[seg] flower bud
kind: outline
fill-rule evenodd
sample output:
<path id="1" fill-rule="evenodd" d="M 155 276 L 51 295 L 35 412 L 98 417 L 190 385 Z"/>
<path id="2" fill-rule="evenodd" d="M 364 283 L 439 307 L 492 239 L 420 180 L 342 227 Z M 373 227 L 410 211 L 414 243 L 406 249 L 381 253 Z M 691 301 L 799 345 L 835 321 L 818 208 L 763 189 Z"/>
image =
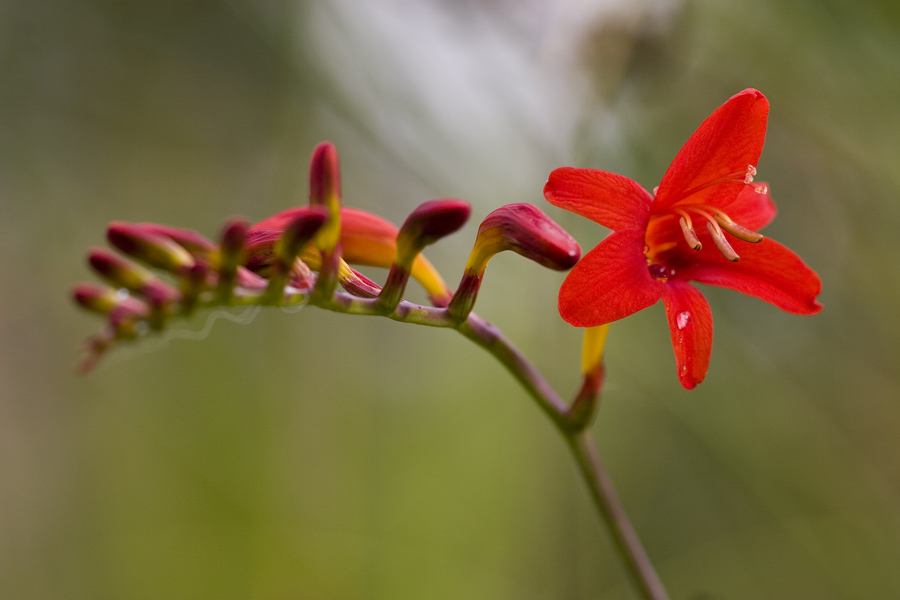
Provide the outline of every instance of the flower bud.
<path id="1" fill-rule="evenodd" d="M 450 199 L 427 201 L 415 209 L 405 221 L 396 238 L 396 257 L 392 266 L 386 283 L 379 297 L 379 302 L 385 310 L 392 311 L 397 305 L 402 297 L 411 272 L 414 261 L 424 248 L 441 238 L 456 231 L 464 225 L 468 218 L 471 210 L 469 204 L 460 200 Z"/>
<path id="2" fill-rule="evenodd" d="M 322 142 L 315 149 L 309 166 L 310 206 L 325 206 L 328 211 L 328 218 L 325 223 L 319 230 L 314 239 L 315 244 L 322 254 L 322 260 L 318 278 L 314 292 L 316 296 L 331 298 L 337 283 L 341 251 L 340 245 L 341 217 L 341 189 L 339 159 L 336 149 L 330 142 Z"/>
<path id="3" fill-rule="evenodd" d="M 408 269 L 415 257 L 427 246 L 432 244 L 441 238 L 457 231 L 466 223 L 470 215 L 471 209 L 469 204 L 461 200 L 453 199 L 441 199 L 424 202 L 411 213 L 401 227 L 396 240 L 397 252 L 396 263 Z"/>
<path id="4" fill-rule="evenodd" d="M 187 271 L 182 281 L 182 312 L 185 314 L 191 314 L 195 309 L 200 295 L 204 290 L 208 289 L 210 277 L 210 267 L 206 262 L 198 261 L 192 268 Z"/>
<path id="5" fill-rule="evenodd" d="M 167 304 L 177 301 L 180 297 L 180 293 L 174 288 L 170 286 L 139 265 L 121 258 L 103 249 L 98 248 L 90 250 L 88 258 L 89 263 L 95 271 L 116 287 L 123 288 L 141 295 L 148 299 L 152 304 Z"/>
<path id="6" fill-rule="evenodd" d="M 535 206 L 528 204 L 508 204 L 490 213 L 480 225 L 475 244 L 468 260 L 461 283 L 448 307 L 450 316 L 456 320 L 464 320 L 472 309 L 478 293 L 485 268 L 492 257 L 502 251 L 511 250 L 544 266 L 556 270 L 566 270 L 574 266 L 580 257 L 580 247 L 570 235 Z"/>
<path id="7" fill-rule="evenodd" d="M 152 266 L 176 274 L 182 273 L 194 265 L 195 261 L 188 251 L 171 239 L 132 224 L 121 222 L 112 222 L 108 228 L 107 235 L 108 241 L 119 250 Z"/>
<path id="8" fill-rule="evenodd" d="M 342 261 L 340 275 L 342 287 L 352 295 L 361 297 L 370 298 L 378 297 L 383 290 L 380 286 Z"/>
<path id="9" fill-rule="evenodd" d="M 219 254 L 218 269 L 218 278 L 217 293 L 221 302 L 226 305 L 230 302 L 238 268 L 243 263 L 244 255 L 244 248 L 249 223 L 241 219 L 232 219 L 226 223 L 222 230 Z"/>
<path id="10" fill-rule="evenodd" d="M 286 225 L 275 247 L 274 257 L 279 268 L 283 273 L 288 273 L 297 257 L 313 237 L 327 221 L 329 213 L 325 207 L 313 206 L 306 212 L 298 215 Z"/>
<path id="11" fill-rule="evenodd" d="M 383 218 L 365 211 L 344 206 L 341 210 L 341 229 L 340 236 L 341 256 L 347 263 L 384 268 L 390 268 L 396 259 L 398 228 Z M 435 306 L 446 306 L 452 294 L 440 275 L 423 255 L 419 254 L 413 262 L 411 269 L 411 277 L 419 282 L 425 289 Z M 251 239 L 262 230 L 281 230 L 296 216 L 310 211 L 310 207 L 304 206 L 285 210 L 256 224 L 251 227 Z M 321 260 L 317 252 L 309 250 L 308 246 L 301 256 L 302 260 L 315 270 L 320 268 Z M 247 266 L 266 277 L 266 271 L 257 270 L 258 265 L 264 264 L 265 258 Z M 345 269 L 341 267 L 341 283 L 346 288 L 348 284 L 345 274 Z M 248 241 L 248 245 L 252 245 L 253 241 Z"/>
<path id="12" fill-rule="evenodd" d="M 314 280 L 312 274 L 307 265 L 296 259 L 326 221 L 328 213 L 324 207 L 314 206 L 311 210 L 299 215 L 289 222 L 274 245 L 272 256 L 272 265 L 269 271 L 269 280 L 266 292 L 266 302 L 278 304 L 283 298 L 283 290 L 288 281 L 306 288 L 312 284 Z"/>
<path id="13" fill-rule="evenodd" d="M 556 270 L 567 270 L 573 267 L 580 257 L 581 251 L 580 246 L 570 235 L 535 206 L 523 203 L 506 205 L 490 213 L 484 220 L 479 228 L 476 242 L 467 264 L 467 270 L 482 274 L 493 255 L 506 250 L 511 250 L 544 266 Z"/>
<path id="14" fill-rule="evenodd" d="M 314 149 L 310 164 L 309 178 L 310 200 L 310 205 L 314 206 L 319 205 L 327 207 L 330 214 L 338 213 L 341 203 L 341 188 L 339 158 L 335 146 L 329 142 L 322 142 Z"/>
<path id="15" fill-rule="evenodd" d="M 275 261 L 275 245 L 283 233 L 283 229 L 256 229 L 252 227 L 246 234 L 244 253 L 244 266 L 251 271 L 267 279 L 271 275 Z"/>
<path id="16" fill-rule="evenodd" d="M 103 315 L 108 315 L 115 307 L 124 306 L 133 314 L 147 314 L 143 312 L 147 306 L 131 296 L 127 292 L 96 284 L 88 283 L 79 283 L 72 290 L 73 299 L 81 306 L 93 312 Z"/>
<path id="17" fill-rule="evenodd" d="M 153 234 L 169 238 L 183 247 L 190 253 L 195 256 L 209 257 L 216 251 L 216 245 L 204 236 L 197 232 L 191 230 L 172 227 L 150 223 L 138 223 L 136 227 Z"/>

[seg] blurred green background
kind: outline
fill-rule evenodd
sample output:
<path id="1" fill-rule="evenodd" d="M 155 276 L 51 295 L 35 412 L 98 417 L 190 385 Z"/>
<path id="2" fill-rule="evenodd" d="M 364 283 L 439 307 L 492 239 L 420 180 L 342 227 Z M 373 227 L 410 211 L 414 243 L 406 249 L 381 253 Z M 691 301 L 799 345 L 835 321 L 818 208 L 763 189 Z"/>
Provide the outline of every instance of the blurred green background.
<path id="1" fill-rule="evenodd" d="M 215 234 L 228 216 L 258 219 L 305 201 L 307 160 L 315 142 L 331 139 L 341 152 L 345 202 L 400 222 L 417 203 L 435 197 L 462 197 L 473 203 L 473 223 L 428 253 L 451 284 L 457 283 L 481 217 L 506 202 L 530 202 L 542 207 L 589 249 L 607 234 L 598 226 L 545 204 L 540 190 L 552 168 L 568 164 L 617 171 L 653 188 L 686 138 L 713 109 L 746 86 L 763 90 L 773 107 L 758 180 L 768 182 L 781 214 L 765 232 L 798 252 L 823 277 L 822 314 L 802 319 L 736 293 L 706 288 L 717 326 L 708 380 L 690 394 L 679 387 L 661 305 L 613 326 L 608 342 L 606 395 L 594 431 L 624 502 L 673 599 L 892 599 L 900 597 L 900 149 L 900 10 L 894 1 L 663 0 L 636 2 L 262 0 L 141 2 L 33 0 L 0 3 L 0 316 L 0 597 L 22 599 L 528 599 L 633 598 L 608 541 L 557 433 L 499 365 L 455 333 L 305 309 L 293 314 L 267 309 L 247 326 L 219 320 L 205 341 L 177 339 L 120 350 L 90 376 L 75 376 L 78 342 L 101 326 L 67 298 L 73 283 L 93 279 L 83 261 L 86 248 L 102 244 L 108 220 L 154 221 Z M 555 312 L 555 292 L 564 276 L 506 254 L 490 265 L 477 310 L 502 328 L 566 397 L 577 389 L 580 337 Z M 204 316 L 176 327 L 184 337 L 204 328 Z"/>

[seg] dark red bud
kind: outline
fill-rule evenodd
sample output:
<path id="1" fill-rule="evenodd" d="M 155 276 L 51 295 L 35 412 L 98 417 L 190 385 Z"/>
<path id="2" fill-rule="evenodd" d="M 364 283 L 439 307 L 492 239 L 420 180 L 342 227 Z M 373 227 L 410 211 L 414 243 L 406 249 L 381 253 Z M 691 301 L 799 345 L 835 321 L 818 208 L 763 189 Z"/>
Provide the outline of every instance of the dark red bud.
<path id="1" fill-rule="evenodd" d="M 186 249 L 171 239 L 131 224 L 120 222 L 114 222 L 108 227 L 107 236 L 109 242 L 119 250 L 152 266 L 174 273 L 180 273 L 190 268 L 195 264 L 195 260 Z"/>
<path id="2" fill-rule="evenodd" d="M 511 250 L 544 266 L 556 270 L 568 270 L 576 264 L 581 254 L 580 246 L 570 235 L 535 206 L 523 203 L 506 205 L 490 213 L 481 224 L 470 261 L 471 266 L 481 271 L 493 255 L 502 251 Z"/>
<path id="3" fill-rule="evenodd" d="M 310 204 L 330 206 L 335 199 L 339 202 L 341 195 L 340 168 L 337 150 L 331 142 L 322 142 L 314 150 L 310 163 L 309 181 L 310 191 Z"/>

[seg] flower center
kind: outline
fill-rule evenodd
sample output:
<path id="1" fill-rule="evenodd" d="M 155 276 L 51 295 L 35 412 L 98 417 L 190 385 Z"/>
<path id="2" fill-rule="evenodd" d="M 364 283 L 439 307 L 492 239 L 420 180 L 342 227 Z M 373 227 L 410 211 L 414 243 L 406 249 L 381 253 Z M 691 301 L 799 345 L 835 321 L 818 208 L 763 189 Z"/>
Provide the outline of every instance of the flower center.
<path id="1" fill-rule="evenodd" d="M 730 261 L 737 262 L 739 257 L 725 237 L 723 230 L 741 240 L 753 243 L 757 243 L 763 240 L 763 236 L 757 232 L 745 228 L 732 220 L 727 214 L 720 210 L 706 205 L 693 205 L 689 206 L 672 208 L 672 213 L 679 218 L 679 225 L 686 241 L 693 250 L 698 251 L 703 247 L 693 226 L 692 214 L 706 220 L 706 226 L 718 250 Z"/>
<path id="2" fill-rule="evenodd" d="M 698 251 L 703 247 L 694 228 L 693 218 L 700 217 L 706 221 L 706 226 L 718 250 L 730 261 L 737 262 L 739 257 L 724 235 L 723 230 L 741 240 L 753 243 L 757 243 L 763 240 L 763 236 L 736 223 L 724 212 L 712 206 L 704 204 L 689 204 L 687 205 L 677 205 L 654 218 L 677 217 L 681 229 L 686 242 L 693 250 Z M 684 193 L 682 199 L 687 198 L 707 188 L 725 183 L 739 182 L 750 185 L 757 171 L 753 165 L 749 165 L 744 173 L 733 173 L 721 178 L 709 181 L 688 190 Z M 767 193 L 767 188 L 763 185 L 756 185 L 753 191 L 763 194 Z"/>

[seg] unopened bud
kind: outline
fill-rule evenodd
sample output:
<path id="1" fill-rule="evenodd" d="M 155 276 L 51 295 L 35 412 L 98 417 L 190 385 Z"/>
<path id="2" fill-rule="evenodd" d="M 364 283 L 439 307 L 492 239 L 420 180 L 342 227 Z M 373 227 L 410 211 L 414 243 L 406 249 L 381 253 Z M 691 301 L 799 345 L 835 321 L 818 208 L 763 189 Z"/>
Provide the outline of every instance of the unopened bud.
<path id="1" fill-rule="evenodd" d="M 568 270 L 580 259 L 581 248 L 570 235 L 535 206 L 528 204 L 508 204 L 494 211 L 486 217 L 479 228 L 475 244 L 466 266 L 462 280 L 448 307 L 451 318 L 460 321 L 465 319 L 474 306 L 485 268 L 492 257 L 502 251 L 511 250 L 542 265 L 555 270 Z"/>
<path id="2" fill-rule="evenodd" d="M 89 283 L 79 283 L 72 290 L 72 297 L 78 304 L 87 309 L 98 314 L 107 315 L 117 306 L 124 305 L 133 313 L 138 314 L 145 306 L 122 289 L 115 289 L 105 286 Z"/>
<path id="3" fill-rule="evenodd" d="M 340 241 L 342 259 L 351 264 L 388 268 L 392 266 L 397 254 L 397 238 L 399 231 L 397 227 L 381 217 L 362 210 L 349 207 L 342 207 Z M 437 271 L 423 255 L 419 254 L 412 263 L 411 276 L 423 286 L 436 306 L 446 306 L 452 293 Z M 266 240 L 261 236 L 277 234 L 262 234 L 263 230 L 283 230 L 292 219 L 311 210 L 307 205 L 285 210 L 256 224 L 251 227 L 248 247 L 254 246 L 255 235 L 259 235 L 259 245 L 264 247 Z M 259 260 L 247 266 L 266 277 L 267 261 L 271 261 L 272 251 L 270 246 L 267 257 L 265 249 L 259 249 Z M 317 271 L 321 265 L 321 259 L 317 251 L 308 248 L 301 255 L 303 261 Z M 341 266 L 340 273 L 341 282 L 344 287 L 355 285 L 346 280 L 345 271 Z M 257 256 L 252 249 L 249 256 Z"/>
<path id="4" fill-rule="evenodd" d="M 341 222 L 341 190 L 339 161 L 336 149 L 330 142 L 323 142 L 317 146 L 311 159 L 309 181 L 311 206 L 325 206 L 328 211 L 328 218 L 316 235 L 314 242 L 323 256 L 314 294 L 320 297 L 331 297 L 337 284 L 341 250 L 340 246 Z"/>
<path id="5" fill-rule="evenodd" d="M 182 280 L 182 312 L 186 314 L 191 314 L 196 307 L 198 298 L 202 292 L 208 288 L 210 276 L 210 267 L 204 262 L 199 261 L 190 269 L 189 269 Z"/>
<path id="6" fill-rule="evenodd" d="M 107 233 L 107 238 L 112 245 L 124 253 L 140 260 L 151 266 L 173 273 L 181 273 L 189 269 L 195 264 L 195 260 L 186 249 L 171 239 L 132 224 L 120 222 L 110 223 Z"/>
<path id="7" fill-rule="evenodd" d="M 439 239 L 456 231 L 464 225 L 470 215 L 471 209 L 469 204 L 463 201 L 454 199 L 431 200 L 422 204 L 411 213 L 402 226 L 396 239 L 396 258 L 392 266 L 386 283 L 380 297 L 380 303 L 385 310 L 391 311 L 396 307 L 403 295 L 415 260 L 425 247 L 435 242 Z"/>
<path id="8" fill-rule="evenodd" d="M 226 223 L 222 230 L 219 254 L 217 293 L 222 303 L 226 305 L 230 302 L 238 268 L 242 263 L 244 256 L 244 247 L 249 223 L 241 219 L 232 219 Z"/>
<path id="9" fill-rule="evenodd" d="M 425 202 L 416 208 L 406 219 L 397 236 L 397 254 L 396 263 L 408 269 L 416 256 L 427 246 L 432 244 L 441 238 L 457 231 L 467 222 L 471 212 L 471 206 L 465 201 L 454 199 L 439 199 Z"/>
<path id="10" fill-rule="evenodd" d="M 383 290 L 380 286 L 364 275 L 355 270 L 342 260 L 340 272 L 341 285 L 346 291 L 355 296 L 370 298 L 378 297 Z"/>
<path id="11" fill-rule="evenodd" d="M 580 257 L 581 249 L 577 242 L 564 230 L 539 209 L 531 204 L 508 204 L 494 211 L 486 217 L 479 228 L 475 244 L 467 264 L 467 270 L 481 274 L 492 257 L 499 252 L 510 250 L 554 270 L 567 270 L 574 266 Z"/>
<path id="12" fill-rule="evenodd" d="M 163 281 L 141 266 L 119 257 L 103 249 L 98 248 L 90 251 L 88 257 L 89 263 L 94 270 L 117 288 L 123 288 L 142 295 L 153 305 L 166 305 L 176 301 L 180 298 L 180 293 L 174 288 Z"/>
<path id="13" fill-rule="evenodd" d="M 283 229 L 257 229 L 251 228 L 246 234 L 244 253 L 244 266 L 251 271 L 267 279 L 271 274 L 275 260 L 275 245 L 282 234 Z"/>
<path id="14" fill-rule="evenodd" d="M 298 261 L 297 257 L 326 221 L 328 213 L 324 207 L 314 206 L 308 211 L 299 215 L 287 224 L 274 246 L 272 258 L 272 265 L 269 271 L 269 280 L 266 292 L 266 301 L 272 303 L 279 303 L 283 298 L 283 292 L 285 285 L 288 281 L 301 283 L 305 287 L 314 281 L 310 270 L 302 261 Z"/>
<path id="15" fill-rule="evenodd" d="M 140 223 L 135 226 L 145 231 L 171 239 L 183 247 L 190 253 L 195 256 L 200 256 L 209 257 L 216 249 L 216 245 L 210 240 L 201 234 L 192 230 L 172 227 L 150 223 Z"/>
<path id="16" fill-rule="evenodd" d="M 276 263 L 283 272 L 287 273 L 300 253 L 313 237 L 327 221 L 329 213 L 325 207 L 313 206 L 309 211 L 298 215 L 287 224 L 275 247 L 275 255 Z"/>

